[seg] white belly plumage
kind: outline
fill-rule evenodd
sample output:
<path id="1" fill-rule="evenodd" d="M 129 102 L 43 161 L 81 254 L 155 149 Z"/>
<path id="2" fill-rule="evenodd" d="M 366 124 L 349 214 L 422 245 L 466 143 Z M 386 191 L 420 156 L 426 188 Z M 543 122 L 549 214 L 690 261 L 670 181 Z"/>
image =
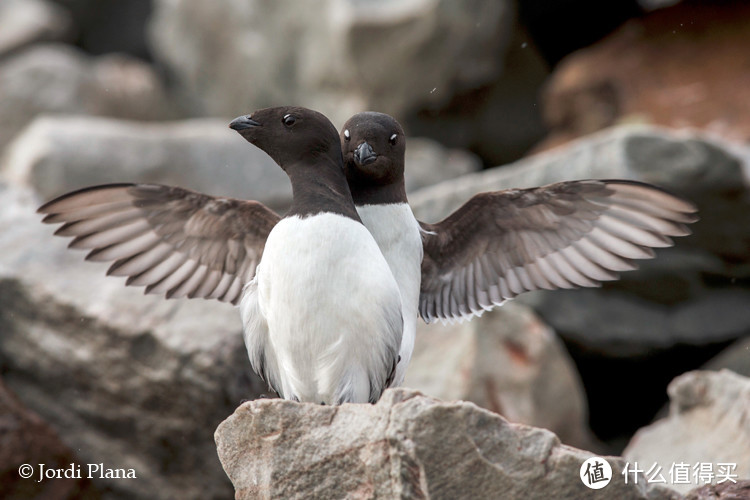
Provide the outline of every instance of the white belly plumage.
<path id="1" fill-rule="evenodd" d="M 392 386 L 400 385 L 403 381 L 412 355 L 415 340 L 421 279 L 421 264 L 423 256 L 423 248 L 419 224 L 407 203 L 365 205 L 356 207 L 361 219 L 376 241 L 391 270 L 400 290 L 404 323 L 404 330 L 399 354 L 400 358 Z"/>
<path id="2" fill-rule="evenodd" d="M 328 212 L 303 218 L 289 217 L 279 222 L 268 237 L 263 256 L 254 280 L 246 286 L 240 305 L 247 349 L 252 365 L 284 398 L 319 403 L 364 402 L 377 400 L 385 386 L 398 355 L 403 327 L 399 289 L 387 263 L 372 237 L 363 225 L 348 218 Z"/>

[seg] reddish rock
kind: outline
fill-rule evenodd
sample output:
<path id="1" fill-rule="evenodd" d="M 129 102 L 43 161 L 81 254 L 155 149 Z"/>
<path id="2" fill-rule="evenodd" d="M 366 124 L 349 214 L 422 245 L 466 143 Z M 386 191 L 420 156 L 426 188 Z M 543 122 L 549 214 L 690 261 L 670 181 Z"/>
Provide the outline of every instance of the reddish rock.
<path id="1" fill-rule="evenodd" d="M 641 19 L 630 21 L 609 37 L 591 47 L 578 51 L 562 61 L 553 74 L 544 92 L 544 118 L 551 131 L 550 137 L 539 147 L 544 149 L 603 128 L 625 119 L 643 120 L 671 127 L 694 127 L 708 129 L 726 137 L 742 140 L 750 140 L 750 39 L 750 4 L 688 2 L 648 14 Z"/>
<path id="2" fill-rule="evenodd" d="M 75 470 L 79 466 L 73 453 L 60 439 L 52 428 L 37 415 L 24 406 L 22 402 L 0 381 L 0 498 L 33 498 L 51 500 L 74 499 L 90 499 L 101 498 L 99 493 L 88 478 L 85 466 L 80 466 L 80 478 L 38 480 L 40 464 L 44 464 L 46 469 L 70 469 L 72 464 Z M 19 468 L 25 464 L 32 466 L 33 474 L 31 478 L 25 479 L 20 476 Z"/>

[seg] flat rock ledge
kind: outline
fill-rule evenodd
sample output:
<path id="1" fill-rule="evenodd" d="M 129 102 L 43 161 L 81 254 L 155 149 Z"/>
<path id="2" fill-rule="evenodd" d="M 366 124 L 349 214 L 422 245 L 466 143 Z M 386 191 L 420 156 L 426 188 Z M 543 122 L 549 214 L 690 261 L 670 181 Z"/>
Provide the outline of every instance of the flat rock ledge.
<path id="1" fill-rule="evenodd" d="M 236 491 L 235 499 L 278 498 L 358 498 L 443 499 L 478 498 L 527 499 L 576 499 L 599 498 L 635 499 L 677 499 L 683 497 L 672 490 L 647 484 L 645 480 L 625 482 L 621 473 L 626 463 L 621 457 L 605 457 L 612 469 L 612 481 L 602 490 L 589 489 L 580 479 L 581 464 L 593 454 L 561 444 L 553 432 L 520 424 L 510 423 L 500 416 L 466 402 L 443 402 L 406 389 L 387 390 L 376 405 L 348 404 L 336 407 L 297 403 L 276 399 L 263 399 L 244 403 L 216 429 L 215 437 L 220 460 Z"/>

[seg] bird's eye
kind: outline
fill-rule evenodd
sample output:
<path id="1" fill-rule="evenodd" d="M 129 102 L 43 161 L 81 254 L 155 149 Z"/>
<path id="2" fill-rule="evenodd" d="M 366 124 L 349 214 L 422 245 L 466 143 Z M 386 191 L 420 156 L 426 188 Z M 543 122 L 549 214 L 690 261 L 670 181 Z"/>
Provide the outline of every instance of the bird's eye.
<path id="1" fill-rule="evenodd" d="M 345 129 L 343 134 L 346 141 L 349 141 L 350 139 L 350 133 L 348 129 Z"/>
<path id="2" fill-rule="evenodd" d="M 390 136 L 389 141 L 391 145 L 396 145 L 397 141 L 397 137 L 398 137 L 396 133 L 394 133 L 394 134 Z"/>
<path id="3" fill-rule="evenodd" d="M 296 117 L 291 114 L 287 114 L 283 117 L 282 121 L 283 123 L 286 127 L 290 127 L 294 125 L 296 121 Z"/>

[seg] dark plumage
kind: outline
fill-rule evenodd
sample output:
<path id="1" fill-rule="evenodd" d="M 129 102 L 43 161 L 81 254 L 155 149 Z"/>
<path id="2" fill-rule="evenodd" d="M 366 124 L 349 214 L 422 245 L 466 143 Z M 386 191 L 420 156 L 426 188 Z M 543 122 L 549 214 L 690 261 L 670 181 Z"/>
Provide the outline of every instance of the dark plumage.
<path id="1" fill-rule="evenodd" d="M 477 314 L 529 290 L 601 286 L 601 282 L 617 279 L 619 272 L 637 268 L 635 260 L 655 257 L 652 248 L 672 246 L 671 238 L 691 234 L 686 225 L 697 220 L 697 209 L 692 203 L 649 184 L 623 180 L 583 180 L 562 182 L 531 189 L 512 189 L 478 194 L 441 222 L 434 224 L 420 222 L 424 255 L 420 276 L 413 278 L 420 282 L 419 313 L 425 321 L 462 319 Z M 361 215 L 368 207 L 407 203 L 403 183 L 405 140 L 402 128 L 391 116 L 369 112 L 355 115 L 343 127 L 341 137 L 346 171 L 354 200 Z M 377 241 L 385 255 L 394 242 Z M 360 151 L 366 151 L 369 161 L 364 165 L 360 160 Z M 369 230 L 371 224 L 362 216 Z"/>

